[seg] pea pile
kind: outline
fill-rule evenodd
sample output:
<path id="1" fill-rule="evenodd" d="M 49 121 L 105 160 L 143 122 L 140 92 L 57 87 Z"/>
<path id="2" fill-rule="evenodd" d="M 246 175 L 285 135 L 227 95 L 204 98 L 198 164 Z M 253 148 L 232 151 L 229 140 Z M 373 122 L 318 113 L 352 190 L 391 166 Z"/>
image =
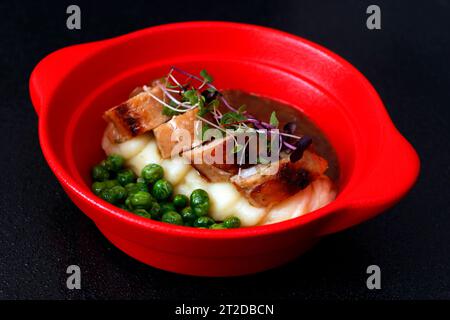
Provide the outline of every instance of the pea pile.
<path id="1" fill-rule="evenodd" d="M 111 155 L 92 168 L 92 177 L 94 181 L 92 185 L 92 191 L 102 199 L 119 207 L 140 216 L 172 224 L 207 229 L 227 229 L 240 227 L 240 219 L 232 215 L 221 222 L 215 220 L 208 215 L 210 207 L 210 200 L 207 192 L 202 189 L 196 189 L 191 193 L 190 198 L 181 194 L 174 195 L 173 185 L 164 178 L 164 170 L 159 164 L 148 164 L 142 169 L 141 176 L 137 177 L 131 169 L 124 168 L 124 158 L 118 155 Z"/>

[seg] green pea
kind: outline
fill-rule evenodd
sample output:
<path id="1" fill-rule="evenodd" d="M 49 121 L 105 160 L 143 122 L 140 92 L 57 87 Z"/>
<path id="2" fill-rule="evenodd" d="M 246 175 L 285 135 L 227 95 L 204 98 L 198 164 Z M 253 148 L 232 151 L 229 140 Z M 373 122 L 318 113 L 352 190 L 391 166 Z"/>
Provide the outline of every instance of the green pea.
<path id="1" fill-rule="evenodd" d="M 152 189 L 152 194 L 157 200 L 162 201 L 166 200 L 167 199 L 172 195 L 173 189 L 171 183 L 166 180 L 162 179 L 161 179 L 157 181 L 156 181 Z"/>
<path id="2" fill-rule="evenodd" d="M 130 195 L 139 191 L 146 191 L 144 190 L 139 190 L 136 183 L 127 183 L 129 184 L 125 185 L 125 189 L 126 189 L 128 194 Z"/>
<path id="3" fill-rule="evenodd" d="M 113 154 L 108 156 L 105 162 L 105 167 L 110 171 L 116 172 L 120 170 L 123 166 L 125 161 L 123 157 L 119 155 Z"/>
<path id="4" fill-rule="evenodd" d="M 209 228 L 210 229 L 216 229 L 214 230 L 222 229 L 226 229 L 226 227 L 222 224 L 224 223 L 216 223 L 212 224 Z"/>
<path id="5" fill-rule="evenodd" d="M 164 170 L 163 169 L 160 165 L 156 164 L 148 164 L 142 169 L 141 173 L 141 177 L 148 183 L 153 184 L 157 181 L 163 178 L 164 174 Z"/>
<path id="6" fill-rule="evenodd" d="M 127 210 L 131 211 L 129 210 L 133 210 L 133 207 L 131 203 L 131 195 L 129 195 L 125 200 L 124 204 L 127 209 Z"/>
<path id="7" fill-rule="evenodd" d="M 127 196 L 127 192 L 125 188 L 121 186 L 115 186 L 110 189 L 110 190 L 113 194 L 117 201 L 121 201 L 125 199 Z"/>
<path id="8" fill-rule="evenodd" d="M 188 203 L 188 199 L 189 200 L 187 196 L 180 194 L 179 194 L 174 197 L 173 202 L 176 208 L 181 209 L 186 207 Z"/>
<path id="9" fill-rule="evenodd" d="M 139 191 L 141 191 L 148 192 L 148 188 L 146 184 L 143 182 L 137 182 L 135 183 L 129 183 L 125 186 L 125 190 L 126 188 L 128 194 L 130 195 Z"/>
<path id="10" fill-rule="evenodd" d="M 92 168 L 92 177 L 94 181 L 105 181 L 109 179 L 110 175 L 109 171 L 103 166 L 101 165 L 97 165 Z"/>
<path id="11" fill-rule="evenodd" d="M 133 183 L 135 179 L 135 175 L 133 171 L 130 169 L 126 169 L 119 171 L 116 178 L 119 183 L 123 186 L 125 186 L 130 183 Z"/>
<path id="12" fill-rule="evenodd" d="M 184 223 L 185 221 L 185 225 L 193 226 L 194 221 L 198 218 L 197 217 L 195 213 L 193 211 L 191 207 L 187 207 L 183 209 L 182 208 L 181 215 L 182 216 Z"/>
<path id="13" fill-rule="evenodd" d="M 164 202 L 160 203 L 160 209 L 162 213 L 168 212 L 171 211 L 176 211 L 176 208 L 174 204 L 170 202 Z"/>
<path id="14" fill-rule="evenodd" d="M 183 220 L 181 216 L 181 215 L 176 212 L 172 211 L 164 213 L 161 220 L 164 222 L 177 225 L 183 225 Z"/>
<path id="15" fill-rule="evenodd" d="M 207 215 L 210 208 L 210 204 L 209 197 L 207 192 L 201 189 L 197 189 L 192 192 L 192 193 L 190 197 L 190 205 L 197 216 L 205 216 Z"/>
<path id="16" fill-rule="evenodd" d="M 98 182 L 98 181 L 93 183 L 91 188 L 95 195 L 99 196 L 102 190 L 104 190 L 106 187 L 105 182 Z"/>
<path id="17" fill-rule="evenodd" d="M 223 222 L 223 226 L 224 224 L 225 228 L 239 228 L 241 224 L 241 222 L 239 218 L 235 216 L 229 216 L 231 217 L 227 217 Z"/>
<path id="18" fill-rule="evenodd" d="M 194 213 L 199 217 L 208 215 L 209 209 L 209 203 L 205 202 L 203 204 L 195 205 L 197 206 L 192 206 Z"/>
<path id="19" fill-rule="evenodd" d="M 139 216 L 150 219 L 152 218 L 150 214 L 147 210 L 143 209 L 137 209 L 133 210 L 133 212 L 134 213 Z"/>
<path id="20" fill-rule="evenodd" d="M 202 217 L 198 217 L 194 222 L 193 226 L 195 227 L 199 227 L 208 228 L 216 222 L 210 217 L 206 216 L 200 216 Z"/>
<path id="21" fill-rule="evenodd" d="M 191 194 L 191 203 L 195 203 L 194 204 L 200 201 L 207 199 L 209 200 L 209 198 L 208 194 L 205 190 L 201 189 L 195 189 Z"/>
<path id="22" fill-rule="evenodd" d="M 148 185 L 144 182 L 146 181 L 137 181 L 136 183 L 137 187 L 139 190 L 140 191 L 144 191 L 149 192 L 149 190 Z"/>
<path id="23" fill-rule="evenodd" d="M 112 189 L 105 189 L 101 191 L 100 196 L 102 199 L 108 202 L 113 204 L 117 202 L 118 201 L 117 197 L 115 193 L 110 190 Z"/>
<path id="24" fill-rule="evenodd" d="M 152 219 L 156 220 L 160 220 L 161 218 L 161 214 L 163 213 L 159 204 L 155 201 L 154 200 L 151 205 L 147 210 L 147 211 L 150 215 Z"/>
<path id="25" fill-rule="evenodd" d="M 118 181 L 116 180 L 108 180 L 104 182 L 105 184 L 105 188 L 110 189 L 115 186 L 119 186 L 120 185 Z"/>
<path id="26" fill-rule="evenodd" d="M 139 191 L 135 193 L 130 195 L 128 205 L 135 209 L 145 209 L 149 208 L 154 200 L 152 196 L 147 192 L 141 191 Z"/>

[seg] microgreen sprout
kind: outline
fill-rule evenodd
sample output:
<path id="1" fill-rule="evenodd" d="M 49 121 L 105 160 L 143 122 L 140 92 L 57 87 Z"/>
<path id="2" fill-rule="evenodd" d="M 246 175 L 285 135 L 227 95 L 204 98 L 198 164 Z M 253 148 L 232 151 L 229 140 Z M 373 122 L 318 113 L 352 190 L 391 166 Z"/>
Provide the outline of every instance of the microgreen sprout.
<path id="1" fill-rule="evenodd" d="M 279 124 L 279 121 L 276 115 L 276 113 L 274 110 L 271 114 L 270 119 L 270 125 L 275 128 L 277 128 Z"/>
<path id="2" fill-rule="evenodd" d="M 169 116 L 175 116 L 193 109 L 198 108 L 197 118 L 201 120 L 204 125 L 201 130 L 202 140 L 206 130 L 212 127 L 218 129 L 226 134 L 231 135 L 237 143 L 236 136 L 243 133 L 254 131 L 258 134 L 263 134 L 267 136 L 268 132 L 279 128 L 280 122 L 274 110 L 271 114 L 268 123 L 258 119 L 245 110 L 245 105 L 241 106 L 237 109 L 231 105 L 220 91 L 212 84 L 213 78 L 205 69 L 201 70 L 200 77 L 173 66 L 163 81 L 157 81 L 156 84 L 163 92 L 163 99 L 158 98 L 147 86 L 142 87 L 150 96 L 163 105 L 163 113 Z M 295 155 L 290 159 L 296 159 L 310 143 L 308 138 L 304 139 L 300 136 L 294 134 L 296 127 L 295 123 L 291 122 L 285 124 L 282 130 L 280 129 L 278 135 L 280 152 L 283 148 Z M 242 146 L 236 143 L 234 151 L 235 153 L 240 152 L 244 153 L 247 143 Z M 222 112 L 218 109 L 221 105 L 228 109 L 228 112 Z M 213 122 L 204 117 L 208 114 L 212 114 Z M 292 139 L 298 141 L 294 143 Z"/>

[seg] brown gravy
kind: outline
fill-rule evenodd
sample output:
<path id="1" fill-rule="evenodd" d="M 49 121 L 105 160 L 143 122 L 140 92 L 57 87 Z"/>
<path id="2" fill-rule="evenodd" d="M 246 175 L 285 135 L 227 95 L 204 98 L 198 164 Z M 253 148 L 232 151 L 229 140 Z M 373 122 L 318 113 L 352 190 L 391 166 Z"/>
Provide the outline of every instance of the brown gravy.
<path id="1" fill-rule="evenodd" d="M 339 168 L 336 153 L 322 131 L 301 111 L 286 104 L 281 103 L 271 99 L 261 97 L 238 90 L 226 90 L 222 92 L 232 106 L 237 106 L 246 105 L 246 110 L 257 118 L 268 122 L 272 112 L 275 111 L 281 128 L 288 122 L 295 122 L 297 126 L 294 134 L 299 135 L 309 135 L 313 140 L 313 146 L 316 152 L 328 161 L 329 167 L 326 173 L 333 181 L 337 181 L 339 176 Z"/>

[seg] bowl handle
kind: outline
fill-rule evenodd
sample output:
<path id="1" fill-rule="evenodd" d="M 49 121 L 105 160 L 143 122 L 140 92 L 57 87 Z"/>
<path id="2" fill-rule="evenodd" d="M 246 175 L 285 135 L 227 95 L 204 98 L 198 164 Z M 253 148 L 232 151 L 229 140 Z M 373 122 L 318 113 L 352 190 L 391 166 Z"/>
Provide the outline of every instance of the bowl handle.
<path id="1" fill-rule="evenodd" d="M 47 105 L 59 85 L 70 72 L 78 65 L 89 56 L 101 49 L 108 40 L 101 41 L 78 45 L 70 46 L 56 51 L 48 55 L 39 62 L 32 72 L 29 81 L 29 88 L 31 100 L 36 112 L 38 115 L 42 107 Z"/>
<path id="2" fill-rule="evenodd" d="M 383 142 L 382 153 L 372 167 L 368 169 L 367 175 L 361 181 L 357 186 L 348 193 L 348 198 L 342 200 L 343 208 L 337 210 L 328 218 L 320 232 L 320 236 L 336 232 L 348 228 L 373 217 L 392 206 L 404 196 L 413 185 L 417 178 L 419 172 L 420 162 L 419 158 L 416 152 L 406 139 L 392 126 L 391 133 L 384 136 Z"/>

